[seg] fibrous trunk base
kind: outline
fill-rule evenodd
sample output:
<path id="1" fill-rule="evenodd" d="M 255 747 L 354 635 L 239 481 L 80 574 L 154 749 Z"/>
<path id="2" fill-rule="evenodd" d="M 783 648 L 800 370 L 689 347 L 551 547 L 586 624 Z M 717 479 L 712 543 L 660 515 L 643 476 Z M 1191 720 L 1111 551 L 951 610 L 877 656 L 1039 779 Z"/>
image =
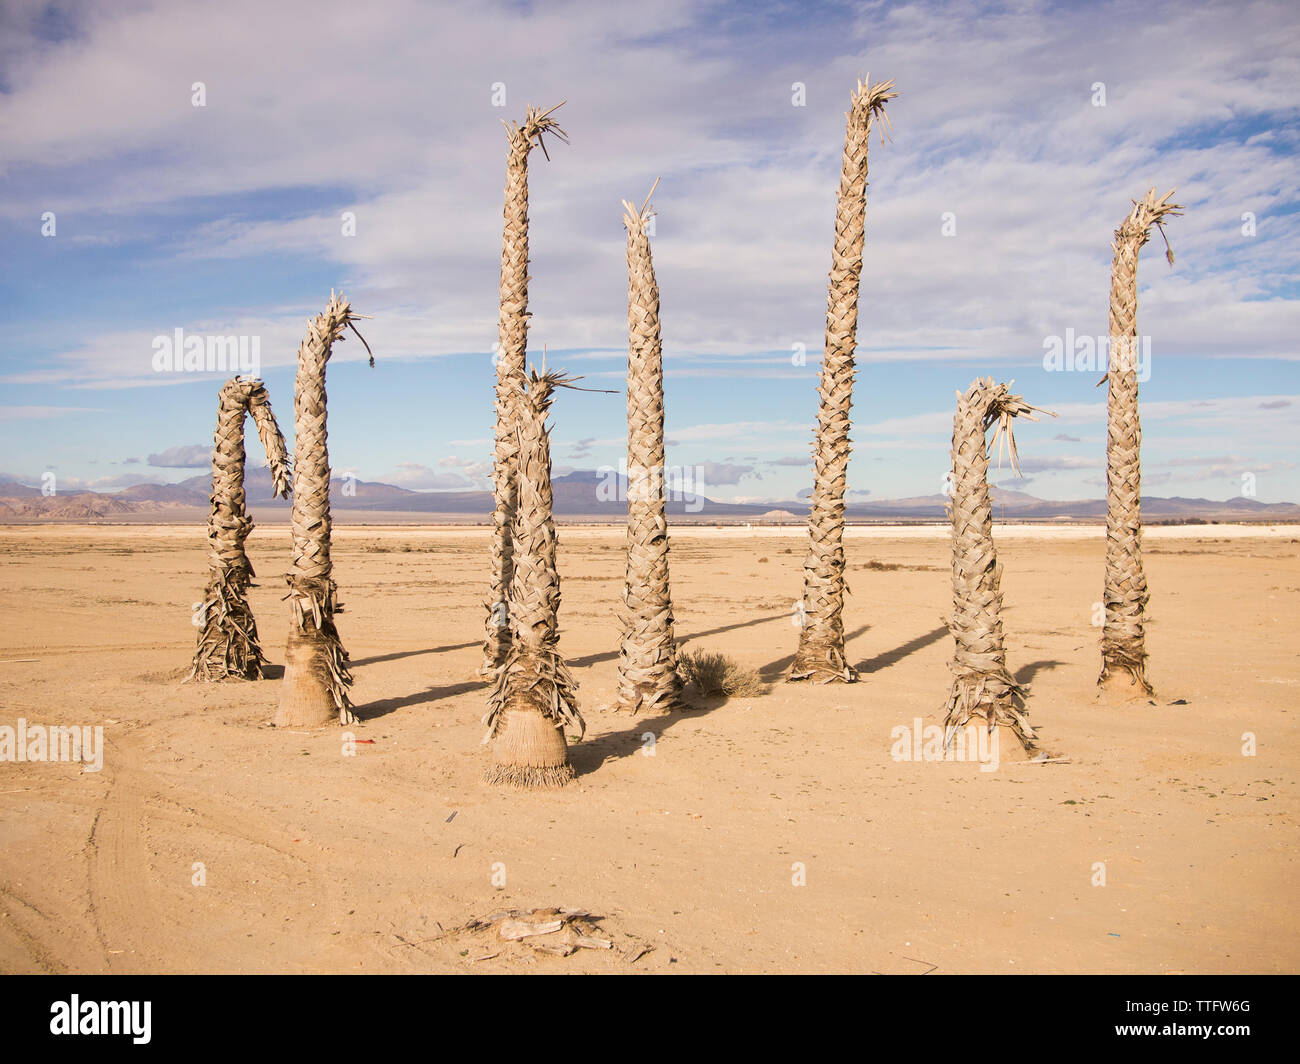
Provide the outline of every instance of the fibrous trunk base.
<path id="1" fill-rule="evenodd" d="M 485 782 L 523 789 L 541 789 L 561 787 L 576 778 L 568 759 L 568 749 L 562 728 L 533 708 L 520 709 L 508 709 L 493 741 L 492 762 L 485 774 Z"/>
<path id="2" fill-rule="evenodd" d="M 1153 689 L 1146 677 L 1144 664 L 1105 662 L 1098 683 L 1099 692 L 1110 702 L 1143 701 L 1149 699 L 1155 695 Z"/>
<path id="3" fill-rule="evenodd" d="M 229 679 L 253 680 L 262 679 L 265 659 L 259 645 L 256 624 L 246 598 L 246 590 L 250 585 L 251 569 L 236 569 L 232 567 L 211 572 L 202 607 L 203 624 L 188 681 L 217 682 Z"/>
<path id="4" fill-rule="evenodd" d="M 1023 705 L 1023 689 L 1008 672 L 1001 675 L 961 676 L 954 679 L 945 709 L 945 746 L 957 729 L 965 727 L 973 720 L 996 727 L 1000 736 L 1014 735 L 1016 742 L 1007 744 L 1008 753 L 1014 754 L 1013 746 L 1025 752 L 1033 752 L 1037 736 L 1019 707 Z M 1002 760 L 1015 760 L 1015 756 L 1003 756 Z"/>
<path id="5" fill-rule="evenodd" d="M 312 628 L 305 632 L 291 629 L 286 651 L 286 662 L 279 705 L 274 721 L 274 726 L 308 728 L 324 726 L 336 721 L 344 725 L 355 723 L 355 718 L 346 704 L 339 706 L 331 682 L 337 640 L 332 641 L 324 634 Z"/>
<path id="6" fill-rule="evenodd" d="M 846 661 L 841 645 L 817 643 L 800 643 L 788 680 L 795 681 L 807 679 L 823 684 L 834 682 L 857 682 L 860 674 Z"/>

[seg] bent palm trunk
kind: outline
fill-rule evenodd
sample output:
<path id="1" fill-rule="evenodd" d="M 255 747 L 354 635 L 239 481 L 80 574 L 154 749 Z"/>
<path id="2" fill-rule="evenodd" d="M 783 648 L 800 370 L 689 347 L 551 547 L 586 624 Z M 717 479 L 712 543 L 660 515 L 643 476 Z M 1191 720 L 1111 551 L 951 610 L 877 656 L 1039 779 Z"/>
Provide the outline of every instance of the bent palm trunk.
<path id="1" fill-rule="evenodd" d="M 534 370 L 526 391 L 517 396 L 520 419 L 518 425 L 518 503 L 512 528 L 512 545 L 515 562 L 509 591 L 511 640 L 504 663 L 497 668 L 484 722 L 488 728 L 483 743 L 492 742 L 492 762 L 485 777 L 488 782 L 529 789 L 561 786 L 574 778 L 563 730 L 567 725 L 585 733 L 585 725 L 576 705 L 576 683 L 558 650 L 558 614 L 560 599 L 550 466 L 549 435 L 545 423 L 554 387 L 570 380 L 555 372 L 539 376 Z"/>
<path id="2" fill-rule="evenodd" d="M 959 392 L 952 439 L 953 495 L 951 500 L 953 612 L 948 624 L 955 641 L 955 653 L 950 665 L 953 677 L 945 714 L 945 748 L 956 731 L 978 715 L 992 733 L 995 726 L 1007 727 L 1028 751 L 1036 737 L 1021 709 L 1024 691 L 1007 670 L 1001 612 L 1000 570 L 993 541 L 986 441 L 987 429 L 996 424 L 995 442 L 1005 437 L 1014 471 L 1020 472 L 1012 429 L 1012 418 L 1020 416 L 1037 421 L 1030 412 L 1037 410 L 1009 392 L 1008 386 L 989 379 L 977 379 L 963 396 Z"/>
<path id="3" fill-rule="evenodd" d="M 625 200 L 624 224 L 627 230 L 629 353 L 627 385 L 628 437 L 628 516 L 626 572 L 618 696 L 620 707 L 629 711 L 670 709 L 677 701 L 682 686 L 678 676 L 669 578 L 664 469 L 664 394 L 658 291 L 646 227 L 651 214 L 648 199 L 639 211 Z"/>
<path id="4" fill-rule="evenodd" d="M 814 458 L 814 483 L 809 520 L 809 552 L 805 560 L 800 639 L 789 679 L 813 678 L 821 682 L 857 680 L 857 674 L 845 659 L 842 612 L 845 592 L 843 537 L 846 481 L 850 447 L 849 433 L 860 281 L 864 246 L 869 137 L 877 116 L 886 119 L 884 104 L 896 96 L 891 81 L 870 85 L 859 82 L 848 116 L 839 190 L 824 349 L 819 388 L 819 409 Z"/>
<path id="5" fill-rule="evenodd" d="M 212 462 L 213 481 L 207 539 L 209 576 L 198 618 L 200 629 L 189 679 L 210 682 L 230 678 L 261 679 L 265 659 L 246 594 L 255 573 L 243 545 L 254 525 L 247 511 L 244 478 L 246 456 L 244 442 L 246 416 L 252 415 L 269 462 L 275 497 L 288 495 L 289 464 L 285 442 L 275 419 L 263 381 L 239 376 L 226 382 L 220 392 Z"/>
<path id="6" fill-rule="evenodd" d="M 543 112 L 529 106 L 524 124 L 507 126 L 509 141 L 500 280 L 499 331 L 495 404 L 496 425 L 493 472 L 494 500 L 490 595 L 487 605 L 482 674 L 490 674 L 504 661 L 510 642 L 508 594 L 513 574 L 512 527 L 517 501 L 517 424 L 516 397 L 524 386 L 528 318 L 529 223 L 528 218 L 528 157 L 534 145 L 546 150 L 542 139 L 548 133 L 566 141 L 566 134 L 549 115 L 561 105 Z"/>
<path id="7" fill-rule="evenodd" d="M 336 718 L 342 724 L 355 723 L 347 690 L 353 681 L 333 616 L 341 610 L 332 576 L 330 491 L 325 375 L 332 347 L 355 317 L 345 296 L 332 294 L 328 308 L 310 323 L 308 332 L 299 349 L 295 391 L 295 439 L 292 519 L 293 567 L 286 577 L 292 613 L 281 698 L 274 723 L 278 726 L 316 727 Z"/>
<path id="8" fill-rule="evenodd" d="M 1172 190 L 1159 200 L 1153 187 L 1137 202 L 1115 234 L 1109 309 L 1110 351 L 1108 370 L 1107 501 L 1107 538 L 1102 645 L 1102 669 L 1097 683 L 1105 690 L 1139 697 L 1153 694 L 1146 673 L 1144 617 L 1148 591 L 1141 555 L 1140 456 L 1141 433 L 1138 406 L 1137 353 L 1137 270 L 1139 250 L 1149 239 L 1152 226 L 1160 227 L 1167 216 L 1181 214 L 1181 206 L 1168 203 Z"/>

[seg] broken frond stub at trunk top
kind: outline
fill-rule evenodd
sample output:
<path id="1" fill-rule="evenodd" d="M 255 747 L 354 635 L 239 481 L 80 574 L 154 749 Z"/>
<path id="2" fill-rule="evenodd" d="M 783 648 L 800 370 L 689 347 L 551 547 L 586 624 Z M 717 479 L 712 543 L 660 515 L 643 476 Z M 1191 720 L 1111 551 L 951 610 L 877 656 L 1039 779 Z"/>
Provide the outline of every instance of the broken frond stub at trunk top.
<path id="1" fill-rule="evenodd" d="M 557 538 L 554 524 L 549 437 L 546 421 L 555 387 L 571 387 L 576 379 L 557 372 L 539 373 L 534 369 L 517 398 L 518 502 L 512 527 L 512 550 L 515 563 L 509 593 L 510 642 L 504 662 L 494 670 L 494 681 L 483 723 L 488 727 L 483 742 L 492 742 L 492 760 L 485 777 L 488 782 L 528 789 L 561 786 L 574 778 L 563 730 L 567 727 L 586 733 L 576 698 L 577 684 L 558 648 L 559 577 L 556 565 Z"/>
<path id="2" fill-rule="evenodd" d="M 994 426 L 1000 460 L 1003 445 L 1009 451 L 1013 471 L 1020 472 L 1012 418 L 1035 420 L 1034 412 L 1049 413 L 1026 403 L 1006 385 L 987 378 L 975 380 L 965 394 L 959 393 L 952 440 L 952 495 L 951 500 L 953 613 L 948 623 L 956 644 L 950 667 L 953 677 L 945 712 L 945 750 L 958 729 L 964 727 L 974 715 L 982 717 L 990 731 L 997 726 L 1007 726 L 1028 751 L 1036 737 L 1022 710 L 1024 691 L 1007 669 L 1001 615 L 1000 571 L 992 535 L 992 509 L 988 481 L 989 453 L 988 429 Z"/>
<path id="3" fill-rule="evenodd" d="M 292 570 L 285 576 L 292 616 L 280 702 L 275 720 L 276 726 L 313 727 L 328 723 L 333 716 L 343 725 L 356 722 L 348 692 L 352 679 L 334 617 L 341 609 L 332 575 L 330 489 L 331 476 L 327 439 L 326 365 L 334 347 L 357 316 L 342 293 L 332 293 L 327 310 L 309 322 L 307 334 L 299 348 L 295 389 L 295 438 L 292 522 L 293 552 Z"/>
<path id="4" fill-rule="evenodd" d="M 276 422 L 263 381 L 249 377 L 236 377 L 226 382 L 220 391 L 212 461 L 212 486 L 207 540 L 209 577 L 196 622 L 200 628 L 189 680 L 217 681 L 229 678 L 261 679 L 265 658 L 259 644 L 256 624 L 246 596 L 255 573 L 243 545 L 254 524 L 247 511 L 245 485 L 245 422 L 252 416 L 268 460 L 275 497 L 288 496 L 290 469 L 285 441 Z"/>

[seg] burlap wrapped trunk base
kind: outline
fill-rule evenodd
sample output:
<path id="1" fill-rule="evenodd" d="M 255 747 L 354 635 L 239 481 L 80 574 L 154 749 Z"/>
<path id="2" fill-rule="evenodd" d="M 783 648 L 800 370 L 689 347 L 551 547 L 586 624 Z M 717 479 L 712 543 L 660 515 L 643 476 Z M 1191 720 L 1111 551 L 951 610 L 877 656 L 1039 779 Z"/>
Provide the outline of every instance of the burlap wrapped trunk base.
<path id="1" fill-rule="evenodd" d="M 486 609 L 482 675 L 492 675 L 506 658 L 511 638 L 508 595 L 513 575 L 512 528 L 517 502 L 518 445 L 516 399 L 524 385 L 528 319 L 529 218 L 528 161 L 531 150 L 540 146 L 546 155 L 544 137 L 548 134 L 566 142 L 566 135 L 551 115 L 561 104 L 544 111 L 528 106 L 524 124 L 507 124 L 508 146 L 500 284 L 495 416 L 496 420 L 493 472 L 494 498 L 490 588 Z"/>
<path id="2" fill-rule="evenodd" d="M 1019 473 L 1018 457 L 1012 432 L 1012 419 L 1018 416 L 1036 421 L 1031 412 L 1037 410 L 1009 391 L 1009 385 L 978 378 L 964 395 L 959 392 L 952 439 L 952 496 L 951 500 L 953 612 L 948 624 L 956 645 L 950 667 L 953 677 L 945 710 L 945 749 L 958 729 L 966 726 L 974 716 L 982 719 L 990 730 L 1004 726 L 1026 750 L 1032 749 L 1035 734 L 1023 712 L 1023 688 L 1007 670 L 1001 612 L 1000 570 L 992 536 L 992 511 L 988 480 L 987 430 L 996 424 L 995 442 L 1009 450 L 1012 468 Z"/>
<path id="3" fill-rule="evenodd" d="M 326 366 L 334 345 L 356 316 L 342 293 L 332 294 L 329 306 L 309 324 L 308 332 L 299 348 L 295 392 L 295 436 L 293 504 L 292 511 L 293 567 L 286 577 L 291 614 L 285 671 L 275 725 L 293 727 L 317 727 L 336 719 L 344 725 L 356 722 L 348 694 L 352 679 L 333 615 L 341 611 L 332 574 L 331 546 L 330 471 L 327 441 Z"/>
<path id="4" fill-rule="evenodd" d="M 492 742 L 492 760 L 485 776 L 487 782 L 529 789 L 562 786 L 574 777 L 563 730 L 566 726 L 586 732 L 576 701 L 577 685 L 558 650 L 558 613 L 560 605 L 548 430 L 545 424 L 554 387 L 570 380 L 557 373 L 538 375 L 535 370 L 518 396 L 518 504 L 512 525 L 513 575 L 509 590 L 510 643 L 505 660 L 495 671 L 484 722 L 487 728 L 483 743 Z"/>
<path id="5" fill-rule="evenodd" d="M 255 573 L 243 545 L 254 525 L 247 511 L 244 481 L 246 458 L 244 443 L 246 417 L 252 416 L 268 458 L 275 496 L 288 495 L 289 464 L 285 442 L 273 414 L 264 383 L 254 378 L 241 377 L 228 380 L 220 390 L 212 462 L 213 477 L 207 538 L 209 576 L 197 617 L 199 632 L 189 680 L 209 682 L 231 679 L 261 679 L 265 658 L 259 644 L 256 624 L 246 596 Z"/>
<path id="6" fill-rule="evenodd" d="M 845 495 L 850 447 L 849 430 L 861 275 L 865 237 L 869 137 L 877 117 L 888 123 L 884 105 L 899 94 L 892 91 L 893 81 L 870 85 L 868 80 L 857 85 L 848 114 L 837 208 L 824 347 L 819 388 L 819 409 L 814 451 L 814 482 L 809 521 L 809 550 L 805 559 L 800 639 L 788 679 L 853 682 L 858 675 L 845 658 L 842 614 L 846 589 L 843 541 Z"/>
<path id="7" fill-rule="evenodd" d="M 1140 466 L 1141 429 L 1138 406 L 1137 341 L 1137 271 L 1139 251 L 1149 239 L 1152 226 L 1160 228 L 1167 217 L 1181 213 L 1181 206 L 1168 202 L 1174 189 L 1158 200 L 1155 187 L 1137 202 L 1115 233 L 1109 308 L 1110 353 L 1106 380 L 1108 387 L 1107 484 L 1107 542 L 1103 601 L 1105 616 L 1101 642 L 1102 666 L 1098 684 L 1108 696 L 1119 700 L 1148 698 L 1153 692 L 1147 676 L 1144 620 L 1148 589 L 1141 555 Z M 1167 258 L 1172 266 L 1173 252 L 1167 248 Z"/>
<path id="8" fill-rule="evenodd" d="M 678 703 L 680 691 L 668 564 L 669 549 L 666 509 L 664 422 L 664 388 L 658 290 L 646 226 L 653 213 L 648 196 L 640 209 L 624 200 L 624 223 L 627 233 L 629 353 L 627 383 L 628 441 L 626 571 L 621 615 L 622 633 L 618 671 L 618 708 L 632 712 L 670 710 Z"/>

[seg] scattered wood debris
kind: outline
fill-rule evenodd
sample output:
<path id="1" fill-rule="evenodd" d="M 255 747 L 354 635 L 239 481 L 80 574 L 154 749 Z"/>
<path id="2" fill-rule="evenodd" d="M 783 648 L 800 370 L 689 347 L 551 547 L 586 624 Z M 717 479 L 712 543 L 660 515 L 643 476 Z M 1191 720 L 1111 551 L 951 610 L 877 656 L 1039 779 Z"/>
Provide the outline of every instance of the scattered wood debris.
<path id="1" fill-rule="evenodd" d="M 472 963 L 511 957 L 526 963 L 537 954 L 565 957 L 571 956 L 581 950 L 607 950 L 631 965 L 656 947 L 627 935 L 628 941 L 615 950 L 615 940 L 599 924 L 604 918 L 582 909 L 563 907 L 528 910 L 506 909 L 495 911 L 482 918 L 475 918 L 458 927 L 443 929 L 440 923 L 438 940 L 461 939 L 460 955 Z"/>

